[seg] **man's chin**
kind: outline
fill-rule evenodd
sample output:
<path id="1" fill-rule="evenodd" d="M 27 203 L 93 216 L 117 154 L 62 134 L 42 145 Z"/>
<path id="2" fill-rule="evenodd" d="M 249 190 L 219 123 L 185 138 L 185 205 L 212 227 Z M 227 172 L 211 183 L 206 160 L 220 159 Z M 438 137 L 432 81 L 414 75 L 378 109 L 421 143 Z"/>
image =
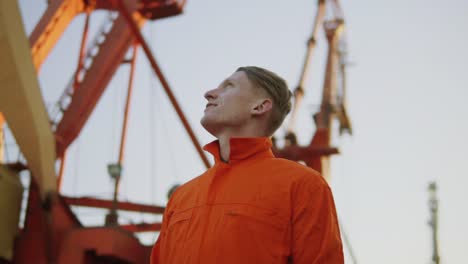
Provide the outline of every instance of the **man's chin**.
<path id="1" fill-rule="evenodd" d="M 206 117 L 203 117 L 200 121 L 201 124 L 205 130 L 211 134 L 216 137 L 218 131 L 220 126 L 215 122 Z"/>

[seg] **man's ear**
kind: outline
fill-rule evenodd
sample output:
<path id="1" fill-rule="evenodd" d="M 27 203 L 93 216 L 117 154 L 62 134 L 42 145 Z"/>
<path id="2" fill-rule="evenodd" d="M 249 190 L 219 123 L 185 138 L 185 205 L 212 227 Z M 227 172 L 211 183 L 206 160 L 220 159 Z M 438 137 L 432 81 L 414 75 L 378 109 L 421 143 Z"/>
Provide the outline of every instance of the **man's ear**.
<path id="1" fill-rule="evenodd" d="M 251 111 L 252 115 L 261 115 L 266 113 L 272 109 L 273 105 L 273 103 L 271 99 L 268 98 L 258 99 Z"/>

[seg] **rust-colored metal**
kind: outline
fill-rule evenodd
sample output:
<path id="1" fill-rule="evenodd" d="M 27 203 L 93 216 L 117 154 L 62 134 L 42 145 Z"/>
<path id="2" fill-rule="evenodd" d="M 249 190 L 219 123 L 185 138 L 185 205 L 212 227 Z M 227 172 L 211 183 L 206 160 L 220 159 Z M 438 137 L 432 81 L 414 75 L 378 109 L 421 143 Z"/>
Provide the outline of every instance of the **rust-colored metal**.
<path id="1" fill-rule="evenodd" d="M 317 14 L 315 18 L 311 35 L 307 43 L 307 49 L 302 70 L 301 72 L 299 84 L 294 91 L 294 103 L 291 114 L 288 126 L 287 131 L 291 133 L 294 132 L 297 116 L 297 112 L 302 102 L 303 97 L 305 93 L 305 88 L 307 84 L 309 68 L 312 60 L 313 52 L 316 46 L 316 41 L 319 29 L 323 22 L 325 13 L 325 0 L 319 0 Z"/>
<path id="2" fill-rule="evenodd" d="M 304 147 L 295 145 L 291 146 L 287 145 L 282 149 L 275 149 L 277 155 L 289 159 L 303 161 L 309 166 L 320 172 L 326 180 L 330 180 L 330 176 L 329 169 L 330 155 L 339 153 L 336 148 L 331 147 L 331 140 L 332 122 L 334 118 L 338 118 L 340 125 L 340 133 L 345 132 L 351 133 L 351 127 L 344 104 L 344 79 L 341 84 L 342 90 L 338 91 L 337 75 L 339 72 L 344 74 L 344 63 L 339 61 L 341 55 L 338 45 L 341 38 L 344 27 L 343 14 L 337 0 L 318 0 L 319 5 L 313 28 L 312 35 L 308 43 L 308 47 L 299 85 L 295 91 L 295 100 L 288 128 L 288 136 L 294 136 L 294 127 L 298 108 L 304 95 L 304 88 L 306 84 L 308 68 L 310 64 L 315 41 L 319 26 L 324 26 L 328 44 L 328 52 L 324 83 L 320 111 L 314 115 L 316 130 L 309 145 Z M 332 19 L 325 20 L 325 8 L 329 8 L 332 15 Z"/>
<path id="3" fill-rule="evenodd" d="M 113 201 L 88 197 L 71 197 L 61 196 L 65 203 L 69 205 L 77 206 L 92 207 L 96 208 L 111 209 L 113 206 Z M 157 214 L 163 214 L 165 208 L 163 207 L 151 205 L 120 201 L 117 204 L 117 209 L 119 210 L 137 212 Z"/>
<path id="4" fill-rule="evenodd" d="M 133 32 L 136 38 L 142 47 L 155 73 L 159 79 L 169 99 L 181 121 L 184 127 L 196 149 L 206 168 L 211 167 L 210 163 L 199 142 L 194 133 L 183 112 L 168 83 L 158 65 L 150 49 L 138 27 L 137 23 L 135 22 L 130 13 L 125 5 L 123 0 L 122 0 L 118 2 L 119 4 L 119 9 L 129 26 Z"/>
<path id="5" fill-rule="evenodd" d="M 130 63 L 130 72 L 128 86 L 126 101 L 124 111 L 123 121 L 121 133 L 120 146 L 119 152 L 118 161 L 119 164 L 123 164 L 124 158 L 126 138 L 127 133 L 128 121 L 130 106 L 133 89 L 134 78 L 135 68 L 138 48 L 138 44 L 136 41 L 133 45 L 133 49 L 132 56 Z"/>
<path id="6" fill-rule="evenodd" d="M 304 89 L 307 83 L 308 77 L 308 73 L 313 54 L 314 49 L 316 45 L 316 41 L 319 29 L 323 22 L 325 13 L 325 0 L 318 0 L 318 7 L 317 14 L 315 18 L 312 30 L 311 36 L 307 43 L 307 49 L 305 58 L 303 66 L 300 77 L 298 88 L 302 88 Z"/>
<path id="7" fill-rule="evenodd" d="M 191 140 L 206 167 L 210 165 L 184 114 L 141 33 L 140 29 L 147 19 L 161 18 L 181 13 L 185 1 L 121 0 L 51 0 L 45 14 L 36 27 L 30 38 L 34 62 L 37 71 L 67 26 L 76 15 L 86 11 L 90 12 L 96 8 L 120 11 L 120 16 L 113 22 L 113 26 L 86 72 L 81 75 L 75 74 L 72 102 L 64 108 L 64 112 L 55 132 L 58 156 L 61 160 L 61 175 L 65 164 L 66 150 L 79 134 L 131 44 L 136 40 L 142 47 Z M 117 202 L 119 185 L 117 181 L 113 201 L 85 197 L 79 198 L 63 197 L 53 192 L 47 193 L 46 199 L 41 199 L 41 191 L 33 179 L 29 192 L 28 205 L 24 227 L 16 243 L 15 258 L 13 263 L 31 263 L 31 258 L 36 263 L 80 264 L 87 263 L 148 263 L 151 248 L 142 245 L 129 232 L 158 231 L 162 223 L 149 223 L 129 224 L 112 227 L 83 227 L 71 210 L 70 206 L 81 206 L 157 214 L 165 212 L 163 207 L 126 202 Z M 329 54 L 321 110 L 316 116 L 317 130 L 309 146 L 304 147 L 293 144 L 281 149 L 275 149 L 276 155 L 298 161 L 304 161 L 307 165 L 320 171 L 327 179 L 329 155 L 339 153 L 336 148 L 330 147 L 331 116 L 338 114 L 334 110 L 336 78 L 333 74 L 337 61 L 336 55 L 337 41 L 341 29 L 333 29 L 332 24 L 328 24 L 326 29 L 329 42 Z M 315 45 L 315 37 L 324 17 L 325 0 L 318 0 L 319 8 L 314 24 L 298 88 L 295 90 L 296 101 L 293 114 L 300 104 L 307 81 L 307 74 Z M 77 73 L 83 66 L 84 50 L 89 20 L 89 15 L 85 23 Z M 125 115 L 118 162 L 123 164 L 124 156 L 125 134 L 127 118 Z M 131 76 L 129 82 L 129 93 L 125 111 L 127 116 L 130 94 Z M 60 185 L 63 177 L 59 176 L 58 185 Z"/>
<path id="8" fill-rule="evenodd" d="M 34 65 L 38 73 L 40 68 L 53 48 L 65 31 L 70 22 L 79 14 L 85 12 L 90 12 L 96 9 L 113 10 L 118 10 L 117 5 L 117 0 L 50 0 L 44 14 L 32 33 L 29 39 Z M 146 19 L 158 19 L 177 15 L 181 13 L 185 4 L 185 0 L 170 0 L 166 1 L 150 0 L 129 0 L 125 1 L 135 7 L 135 11 L 141 14 Z"/>
<path id="9" fill-rule="evenodd" d="M 133 42 L 135 35 L 121 15 L 114 20 L 111 29 L 106 36 L 104 42 L 100 44 L 99 48 L 86 72 L 79 78 L 81 79 L 71 102 L 64 110 L 62 118 L 58 123 L 55 131 L 57 150 L 57 155 L 61 156 L 64 151 L 76 138 L 84 126 L 105 89 L 124 57 L 126 52 Z M 148 17 L 156 19 L 178 14 L 182 12 L 182 7 L 186 1 L 144 1 L 145 3 L 134 1 L 125 1 L 125 5 L 129 13 L 136 25 L 138 32 L 147 20 L 143 13 L 148 11 L 154 14 Z M 95 5 L 87 8 L 91 10 L 101 8 L 112 10 L 118 10 L 117 5 L 117 1 L 99 0 L 101 1 L 92 1 Z M 47 34 L 40 30 L 45 30 L 44 25 L 37 30 L 41 34 Z M 157 3 L 157 5 L 145 6 L 146 2 Z M 52 11 L 48 12 L 50 16 L 54 15 Z M 80 11 L 75 13 L 83 12 L 84 6 Z M 50 17 L 42 19 L 48 21 Z M 41 51 L 40 54 L 45 54 L 45 51 Z"/>
<path id="10" fill-rule="evenodd" d="M 151 248 L 141 245 L 136 237 L 129 235 L 130 233 L 124 230 L 117 228 L 99 227 L 97 228 L 88 228 L 71 230 L 63 240 L 58 258 L 56 263 L 63 264 L 103 263 L 120 263 L 143 264 L 149 263 L 151 251 Z"/>
<path id="11" fill-rule="evenodd" d="M 96 228 L 83 227 L 71 210 L 67 202 L 110 209 L 114 202 L 89 198 L 63 198 L 55 192 L 49 192 L 41 200 L 41 189 L 33 178 L 31 182 L 24 226 L 16 241 L 13 264 L 31 263 L 31 259 L 36 263 L 80 264 L 87 263 L 148 263 L 151 247 L 142 246 L 137 239 L 128 232 L 134 230 L 140 232 L 159 229 L 160 223 L 125 225 L 121 228 L 96 227 Z M 104 90 L 134 39 L 133 33 L 129 28 L 122 16 L 113 21 L 113 26 L 90 65 L 82 75 L 78 75 L 83 67 L 84 51 L 88 29 L 89 15 L 85 23 L 77 71 L 74 77 L 71 103 L 63 108 L 64 112 L 55 132 L 58 154 L 61 160 L 61 176 L 64 168 L 66 150 L 80 132 Z M 38 70 L 67 26 L 76 15 L 86 11 L 90 12 L 96 8 L 116 10 L 116 0 L 98 0 L 94 1 L 80 0 L 51 0 L 47 9 L 30 38 L 36 72 Z M 140 28 L 146 20 L 140 11 L 152 12 L 151 18 L 167 17 L 181 12 L 184 1 L 151 1 L 139 2 L 131 0 L 126 1 L 132 17 Z M 155 206 L 121 202 L 116 207 L 121 210 L 159 214 L 164 213 L 164 208 Z M 123 161 L 123 148 L 118 160 Z M 157 2 L 159 6 L 145 6 Z M 57 179 L 60 185 L 63 177 Z"/>
<path id="12" fill-rule="evenodd" d="M 133 48 L 132 57 L 130 63 L 130 72 L 126 99 L 123 120 L 122 128 L 121 133 L 120 148 L 119 152 L 118 161 L 119 166 L 122 166 L 124 161 L 124 157 L 126 140 L 128 120 L 131 100 L 133 88 L 133 84 L 135 69 L 135 64 L 137 56 L 138 47 L 138 43 L 134 41 Z M 113 208 L 112 206 L 108 217 L 109 221 L 112 221 L 112 224 L 118 224 L 117 205 L 120 184 L 121 180 L 121 173 L 114 178 Z"/>
<path id="13" fill-rule="evenodd" d="M 332 20 L 334 21 L 329 21 L 324 25 L 329 46 L 327 60 L 325 77 L 323 90 L 321 107 L 320 111 L 317 116 L 316 122 L 317 128 L 322 129 L 330 129 L 333 115 L 335 109 L 337 94 L 337 80 L 336 76 L 338 67 L 338 54 L 337 49 L 339 38 L 343 30 L 344 25 L 342 20 Z"/>
<path id="14" fill-rule="evenodd" d="M 73 99 L 64 112 L 62 118 L 58 124 L 55 132 L 57 141 L 57 155 L 61 155 L 65 150 L 76 138 L 85 124 L 112 77 L 115 72 L 121 64 L 127 50 L 133 42 L 134 38 L 132 32 L 128 27 L 123 17 L 119 16 L 115 21 L 110 31 L 93 60 L 87 71 L 73 95 Z M 132 12 L 137 18 L 139 27 L 144 24 L 145 19 L 141 18 L 137 12 Z"/>
<path id="15" fill-rule="evenodd" d="M 38 187 L 33 178 L 29 191 L 28 205 L 24 227 L 21 231 L 16 242 L 13 263 L 18 264 L 30 264 L 32 259 L 36 263 L 78 264 L 89 263 L 122 263 L 145 264 L 149 262 L 151 248 L 143 245 L 125 229 L 138 229 L 140 225 L 136 225 L 136 227 L 124 226 L 124 228 L 92 227 L 84 227 L 74 215 L 67 204 L 67 198 L 51 194 L 45 201 L 41 202 Z M 141 225 L 140 230 L 156 228 L 157 223 L 150 226 Z"/>
<path id="16" fill-rule="evenodd" d="M 39 192 L 39 188 L 33 177 L 29 187 L 27 206 L 24 223 L 24 226 L 17 238 L 15 245 L 15 249 L 13 263 L 18 264 L 29 263 L 33 258 L 38 263 L 51 263 L 52 259 L 50 246 L 53 244 L 47 231 L 48 228 L 47 213 L 42 206 L 42 204 Z"/>
<path id="17" fill-rule="evenodd" d="M 41 200 L 39 194 L 40 190 L 34 179 L 32 179 L 29 190 L 28 201 L 24 226 L 16 242 L 15 254 L 13 263 L 17 264 L 30 263 L 32 259 L 36 263 L 57 263 L 58 256 L 61 252 L 60 247 L 64 238 L 70 229 L 82 228 L 81 224 L 61 198 L 57 194 L 49 193 L 45 200 Z"/>
<path id="18" fill-rule="evenodd" d="M 81 41 L 79 55 L 78 64 L 75 72 L 73 86 L 73 90 L 76 90 L 78 86 L 79 82 L 79 75 L 83 67 L 84 63 L 84 59 L 86 51 L 86 44 L 88 36 L 90 16 L 90 12 L 89 7 L 86 13 L 86 17 L 82 35 L 82 39 Z M 59 159 L 60 159 L 60 164 L 59 173 L 57 179 L 57 189 L 59 193 L 60 191 L 63 177 L 66 161 L 66 150 L 64 150 L 62 154 Z"/>
<path id="19" fill-rule="evenodd" d="M 140 232 L 152 232 L 159 231 L 161 228 L 161 223 L 159 222 L 157 223 L 145 223 L 133 224 L 123 225 L 119 225 L 119 229 L 120 228 L 129 232 L 135 233 Z"/>
<path id="20" fill-rule="evenodd" d="M 289 146 L 281 149 L 281 150 L 274 149 L 275 156 L 281 158 L 285 158 L 296 161 L 305 161 L 304 158 L 306 157 L 310 158 L 315 157 L 328 156 L 340 153 L 339 152 L 338 149 L 333 147 L 321 147 L 307 146 L 303 147 L 296 145 L 292 145 L 294 146 Z"/>
<path id="21" fill-rule="evenodd" d="M 59 157 L 60 163 L 59 172 L 57 178 L 57 192 L 61 193 L 60 192 L 62 184 L 65 167 L 66 161 L 66 150 L 60 158 Z"/>
<path id="22" fill-rule="evenodd" d="M 90 13 L 89 9 L 86 13 L 85 25 L 84 25 L 81 43 L 80 46 L 80 50 L 77 68 L 75 72 L 75 76 L 74 80 L 73 89 L 75 91 L 78 86 L 79 82 L 80 72 L 82 70 L 84 63 L 84 59 L 86 51 L 86 44 L 88 36 L 89 27 Z"/>
<path id="23" fill-rule="evenodd" d="M 151 20 L 156 19 L 163 18 L 179 14 L 181 13 L 186 1 L 184 0 L 159 1 L 150 0 L 138 0 L 138 11 L 146 18 Z M 120 0 L 115 0 L 118 1 Z"/>
<path id="24" fill-rule="evenodd" d="M 85 4 L 83 0 L 51 0 L 48 5 L 47 9 L 39 22 L 34 29 L 29 39 L 30 41 L 32 57 L 37 72 L 39 72 L 41 66 L 69 24 L 77 15 L 85 10 Z"/>

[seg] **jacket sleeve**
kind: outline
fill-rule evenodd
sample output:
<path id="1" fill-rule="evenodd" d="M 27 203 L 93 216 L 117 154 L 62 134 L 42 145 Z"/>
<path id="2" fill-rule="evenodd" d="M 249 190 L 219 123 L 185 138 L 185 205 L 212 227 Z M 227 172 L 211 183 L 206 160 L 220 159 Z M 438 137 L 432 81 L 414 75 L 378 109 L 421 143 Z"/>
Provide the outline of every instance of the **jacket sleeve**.
<path id="1" fill-rule="evenodd" d="M 294 190 L 292 196 L 292 253 L 292 263 L 297 264 L 343 264 L 344 260 L 342 244 L 335 206 L 332 194 L 330 188 L 320 175 L 307 175 L 294 186 Z"/>
<path id="2" fill-rule="evenodd" d="M 170 199 L 165 209 L 162 220 L 162 223 L 159 235 L 157 239 L 155 244 L 152 249 L 150 259 L 150 264 L 162 264 L 161 257 L 161 244 L 164 243 L 164 239 L 165 241 L 167 227 L 169 222 L 171 206 L 172 202 L 172 199 Z"/>
<path id="3" fill-rule="evenodd" d="M 159 261 L 160 255 L 160 236 L 158 236 L 158 238 L 155 244 L 152 249 L 151 254 L 150 260 L 150 264 L 158 264 L 161 262 Z"/>

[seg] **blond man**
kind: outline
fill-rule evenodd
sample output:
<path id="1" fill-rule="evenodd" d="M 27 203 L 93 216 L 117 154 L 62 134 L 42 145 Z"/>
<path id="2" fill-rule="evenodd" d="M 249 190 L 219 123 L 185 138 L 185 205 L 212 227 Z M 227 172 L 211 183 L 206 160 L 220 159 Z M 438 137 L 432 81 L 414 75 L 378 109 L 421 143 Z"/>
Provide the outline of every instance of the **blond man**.
<path id="1" fill-rule="evenodd" d="M 207 103 L 201 123 L 205 129 L 218 139 L 203 147 L 214 156 L 215 165 L 204 173 L 178 188 L 171 197 L 166 209 L 160 234 L 152 252 L 151 264 L 183 263 L 270 264 L 278 263 L 339 264 L 344 263 L 340 234 L 333 197 L 328 185 L 318 172 L 292 161 L 275 158 L 271 150 L 272 143 L 270 137 L 281 124 L 291 108 L 291 94 L 285 81 L 273 72 L 257 67 L 250 66 L 240 68 L 224 81 L 215 89 L 206 92 Z"/>

